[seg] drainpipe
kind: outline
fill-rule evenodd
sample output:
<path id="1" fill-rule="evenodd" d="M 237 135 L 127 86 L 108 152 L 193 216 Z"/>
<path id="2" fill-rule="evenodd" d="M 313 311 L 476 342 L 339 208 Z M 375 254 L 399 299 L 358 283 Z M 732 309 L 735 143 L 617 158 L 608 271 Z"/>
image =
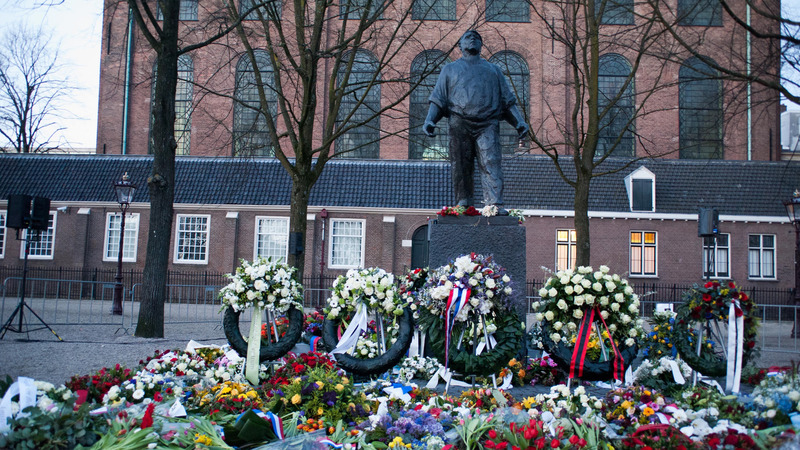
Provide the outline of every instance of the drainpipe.
<path id="1" fill-rule="evenodd" d="M 134 18 L 131 10 L 129 7 L 129 16 L 128 31 L 126 41 L 126 50 L 125 73 L 123 106 L 122 131 L 121 154 L 123 155 L 127 154 L 127 146 L 129 114 L 130 81 L 132 68 L 132 64 L 131 61 L 133 53 L 133 36 Z"/>
<path id="2" fill-rule="evenodd" d="M 328 212 L 324 207 L 320 212 L 319 216 L 321 220 L 321 252 L 320 263 L 319 282 L 319 286 L 322 290 L 324 283 L 325 256 L 325 250 L 326 220 L 328 217 Z"/>
<path id="3" fill-rule="evenodd" d="M 746 57 L 747 87 L 747 160 L 752 160 L 752 102 L 751 93 L 752 84 L 750 80 L 751 70 L 751 34 L 748 29 L 746 32 Z M 746 20 L 748 28 L 751 26 L 751 10 L 749 2 L 746 2 Z"/>

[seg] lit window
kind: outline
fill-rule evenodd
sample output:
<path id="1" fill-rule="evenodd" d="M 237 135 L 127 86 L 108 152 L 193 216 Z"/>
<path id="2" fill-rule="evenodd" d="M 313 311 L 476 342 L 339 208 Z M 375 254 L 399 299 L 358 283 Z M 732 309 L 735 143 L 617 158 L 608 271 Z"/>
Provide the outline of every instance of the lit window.
<path id="1" fill-rule="evenodd" d="M 656 276 L 657 246 L 656 232 L 640 231 L 632 231 L 630 235 L 630 276 Z"/>
<path id="2" fill-rule="evenodd" d="M 776 279 L 775 268 L 775 235 L 765 235 L 755 234 L 749 236 L 748 254 L 749 256 L 749 270 L 748 277 L 751 279 Z"/>
<path id="3" fill-rule="evenodd" d="M 329 258 L 331 268 L 359 268 L 363 267 L 364 244 L 364 220 L 351 220 L 333 219 L 331 222 L 330 243 Z"/>
<path id="4" fill-rule="evenodd" d="M 5 254 L 6 231 L 6 219 L 7 211 L 0 211 L 0 258 L 3 258 Z"/>
<path id="5" fill-rule="evenodd" d="M 34 231 L 34 238 L 29 243 L 29 259 L 53 259 L 54 249 L 54 243 L 56 220 L 55 214 L 52 211 L 49 216 L 47 231 Z M 25 256 L 25 243 L 21 245 L 20 257 L 22 260 Z M 27 239 L 27 229 L 22 232 L 23 239 Z"/>
<path id="6" fill-rule="evenodd" d="M 486 20 L 490 22 L 530 22 L 530 5 L 528 1 L 522 0 L 486 0 Z"/>
<path id="7" fill-rule="evenodd" d="M 107 218 L 105 242 L 104 261 L 118 261 L 118 257 L 120 241 L 121 223 L 122 216 L 121 213 L 108 213 Z M 126 262 L 136 262 L 138 237 L 139 219 L 139 214 L 134 214 L 128 213 L 125 219 L 125 232 L 123 244 L 123 256 L 122 260 Z"/>
<path id="8" fill-rule="evenodd" d="M 730 234 L 718 234 L 715 240 L 710 238 L 703 240 L 703 269 L 704 277 L 711 278 L 730 278 L 730 264 L 729 260 L 730 254 L 729 242 Z M 709 256 L 714 255 L 713 264 L 709 271 Z"/>
<path id="9" fill-rule="evenodd" d="M 379 64 L 376 58 L 368 51 L 358 50 L 342 96 L 337 118 L 337 127 L 350 127 L 336 141 L 335 148 L 337 153 L 343 158 L 364 158 L 377 159 L 379 154 L 380 122 L 379 118 L 381 94 L 380 75 L 376 76 Z M 346 68 L 346 62 L 349 56 L 345 56 L 336 81 L 340 86 L 345 82 Z"/>
<path id="10" fill-rule="evenodd" d="M 576 244 L 576 231 L 574 230 L 557 230 L 556 253 L 556 271 L 566 270 L 575 268 L 576 253 L 577 249 Z"/>
<path id="11" fill-rule="evenodd" d="M 429 99 L 437 80 L 442 67 L 448 60 L 447 56 L 441 50 L 428 50 L 419 54 L 412 62 L 410 71 L 412 86 L 418 86 L 410 92 L 409 159 L 440 160 L 447 160 L 449 156 L 449 148 L 448 119 L 443 117 L 437 124 L 437 131 L 434 137 L 428 137 L 422 130 L 429 106 Z"/>
<path id="12" fill-rule="evenodd" d="M 199 216 L 183 215 L 178 215 L 176 227 L 175 263 L 185 263 L 204 264 L 208 262 L 208 244 L 210 216 L 206 215 Z"/>
<path id="13" fill-rule="evenodd" d="M 414 0 L 412 8 L 412 19 L 417 20 L 456 20 L 456 0 Z"/>
<path id="14" fill-rule="evenodd" d="M 678 0 L 677 16 L 680 25 L 689 26 L 722 26 L 722 6 L 720 0 Z"/>
<path id="15" fill-rule="evenodd" d="M 255 258 L 261 257 L 271 259 L 272 261 L 287 260 L 288 256 L 289 222 L 289 218 L 261 217 L 256 217 L 255 244 Z"/>

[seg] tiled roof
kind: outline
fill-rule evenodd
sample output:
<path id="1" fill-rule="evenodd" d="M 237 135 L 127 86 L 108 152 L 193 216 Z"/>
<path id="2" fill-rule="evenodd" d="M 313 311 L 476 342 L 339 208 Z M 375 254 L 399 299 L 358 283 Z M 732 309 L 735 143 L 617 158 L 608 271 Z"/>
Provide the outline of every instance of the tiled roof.
<path id="1" fill-rule="evenodd" d="M 609 159 L 601 169 L 616 172 L 594 179 L 591 185 L 590 210 L 600 212 L 629 212 L 624 177 L 642 165 L 656 175 L 656 213 L 696 213 L 698 207 L 716 207 L 721 214 L 783 217 L 785 213 L 782 201 L 791 197 L 793 190 L 800 188 L 800 162 L 772 162 L 661 160 L 641 160 L 626 168 L 625 160 Z M 452 203 L 449 163 L 439 162 L 368 160 L 337 160 L 329 163 L 312 191 L 309 203 L 313 206 L 338 206 L 384 208 L 436 209 Z M 54 201 L 114 201 L 112 184 L 127 170 L 138 187 L 135 202 L 148 202 L 148 191 L 144 188 L 152 166 L 152 158 L 144 156 L 2 155 L 0 159 L 0 200 L 19 193 L 48 197 Z M 199 204 L 288 205 L 291 185 L 289 177 L 277 160 L 179 157 L 176 163 L 176 203 Z M 573 209 L 573 191 L 557 174 L 551 161 L 548 157 L 527 155 L 504 159 L 506 206 L 513 208 L 569 211 Z M 563 160 L 568 175 L 574 173 L 569 160 Z M 476 198 L 480 198 L 480 182 L 476 179 Z"/>

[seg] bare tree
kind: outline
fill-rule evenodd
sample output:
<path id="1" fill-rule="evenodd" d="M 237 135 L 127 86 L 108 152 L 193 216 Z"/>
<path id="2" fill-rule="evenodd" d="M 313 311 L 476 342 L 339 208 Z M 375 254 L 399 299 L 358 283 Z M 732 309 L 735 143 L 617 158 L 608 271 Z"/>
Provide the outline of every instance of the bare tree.
<path id="1" fill-rule="evenodd" d="M 260 2 L 255 0 L 248 2 L 228 1 L 228 9 L 234 21 L 246 16 L 251 20 L 242 20 L 237 33 L 248 59 L 252 79 L 248 85 L 257 100 L 244 103 L 242 96 L 232 95 L 235 104 L 250 114 L 266 130 L 269 152 L 278 159 L 292 180 L 290 222 L 290 232 L 298 236 L 305 236 L 307 225 L 306 218 L 311 191 L 329 161 L 335 157 L 378 157 L 378 140 L 408 132 L 407 128 L 394 130 L 378 122 L 408 118 L 408 112 L 398 107 L 418 85 L 444 62 L 444 57 L 431 61 L 424 71 L 413 79 L 403 70 L 402 56 L 436 47 L 439 42 L 420 42 L 415 36 L 424 23 L 411 21 L 412 8 L 399 2 L 370 0 L 335 2 L 316 0 L 309 2 L 299 0 L 283 5 L 275 1 Z M 290 251 L 289 260 L 302 277 L 305 258 L 304 250 Z M 453 30 L 475 26 L 476 22 L 452 21 L 446 27 Z M 240 145 L 241 131 L 234 128 L 234 148 Z M 439 35 L 448 36 L 447 29 Z M 437 22 L 438 27 L 447 22 Z"/>
<path id="2" fill-rule="evenodd" d="M 37 29 L 22 26 L 5 32 L 0 43 L 0 133 L 8 145 L 0 145 L 0 152 L 43 153 L 58 147 L 58 143 L 54 143 L 56 134 L 63 130 L 57 121 L 64 113 L 59 106 L 59 101 L 69 95 L 71 87 L 67 79 L 61 76 L 61 68 L 58 64 L 58 48 L 51 35 L 41 28 Z"/>

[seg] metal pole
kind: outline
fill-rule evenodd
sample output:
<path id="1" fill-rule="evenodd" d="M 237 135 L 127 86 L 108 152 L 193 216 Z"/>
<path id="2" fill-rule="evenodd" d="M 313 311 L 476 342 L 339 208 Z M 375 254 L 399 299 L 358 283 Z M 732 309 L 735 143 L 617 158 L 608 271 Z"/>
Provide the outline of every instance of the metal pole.
<path id="1" fill-rule="evenodd" d="M 794 292 L 794 304 L 796 308 L 800 303 L 800 222 L 794 222 L 796 242 L 795 243 L 795 254 L 794 265 L 795 269 Z M 795 314 L 794 323 L 791 335 L 792 338 L 797 338 L 796 330 L 798 329 L 798 315 L 795 307 Z"/>
<path id="2" fill-rule="evenodd" d="M 117 266 L 117 271 L 115 279 L 114 295 L 111 312 L 112 315 L 123 315 L 123 310 L 122 299 L 123 295 L 122 272 L 123 249 L 124 243 L 125 219 L 127 207 L 125 203 L 121 204 L 122 215 L 120 229 L 119 248 Z"/>

